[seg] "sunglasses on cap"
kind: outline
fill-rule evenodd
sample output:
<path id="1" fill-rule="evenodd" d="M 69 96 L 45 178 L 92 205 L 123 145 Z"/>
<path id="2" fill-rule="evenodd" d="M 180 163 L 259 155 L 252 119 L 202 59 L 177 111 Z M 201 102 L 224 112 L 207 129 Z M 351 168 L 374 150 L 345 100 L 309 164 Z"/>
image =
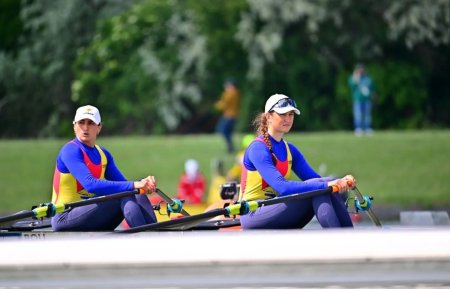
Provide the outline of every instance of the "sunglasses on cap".
<path id="1" fill-rule="evenodd" d="M 274 108 L 282 108 L 286 107 L 291 106 L 295 108 L 297 108 L 296 102 L 292 99 L 288 98 L 285 98 L 281 99 L 270 108 L 269 112 L 272 112 Z"/>

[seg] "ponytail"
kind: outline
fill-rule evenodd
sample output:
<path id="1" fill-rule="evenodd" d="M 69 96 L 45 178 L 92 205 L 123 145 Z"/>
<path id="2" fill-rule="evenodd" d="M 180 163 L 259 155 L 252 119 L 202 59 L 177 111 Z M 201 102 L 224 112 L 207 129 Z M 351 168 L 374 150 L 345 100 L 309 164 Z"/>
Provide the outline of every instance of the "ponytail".
<path id="1" fill-rule="evenodd" d="M 269 149 L 271 153 L 274 164 L 276 164 L 277 160 L 277 159 L 273 151 L 268 131 L 268 126 L 267 119 L 264 112 L 263 113 L 259 113 L 255 118 L 253 122 L 254 127 L 256 131 L 257 135 L 262 135 L 264 143 L 266 144 Z"/>

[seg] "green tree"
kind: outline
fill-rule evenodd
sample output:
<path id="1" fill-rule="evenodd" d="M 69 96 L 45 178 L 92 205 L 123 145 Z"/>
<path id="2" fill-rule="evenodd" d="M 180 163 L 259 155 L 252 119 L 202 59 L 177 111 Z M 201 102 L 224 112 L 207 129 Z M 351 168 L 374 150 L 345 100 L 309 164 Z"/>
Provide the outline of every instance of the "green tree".
<path id="1" fill-rule="evenodd" d="M 260 86 L 256 90 L 265 92 L 265 97 L 275 92 L 284 92 L 298 99 L 303 115 L 308 121 L 297 126 L 307 130 L 328 129 L 351 129 L 351 113 L 348 92 L 341 87 L 346 87 L 346 76 L 355 64 L 361 61 L 374 68 L 380 88 L 380 95 L 377 101 L 377 109 L 389 109 L 390 113 L 384 113 L 378 127 L 421 127 L 427 122 L 423 107 L 430 97 L 426 90 L 434 76 L 431 69 L 428 74 L 422 72 L 440 63 L 439 58 L 448 54 L 448 46 L 443 54 L 433 55 L 425 51 L 439 51 L 432 45 L 447 44 L 448 16 L 442 25 L 436 24 L 448 14 L 448 1 L 426 2 L 426 4 L 417 4 L 413 1 L 392 2 L 388 1 L 337 1 L 328 0 L 312 2 L 306 1 L 283 1 L 283 5 L 276 1 L 248 1 L 250 10 L 243 14 L 239 27 L 238 36 L 247 52 L 249 61 L 249 78 L 254 80 Z M 415 30 L 420 30 L 422 37 L 414 38 Z M 418 109 L 419 113 L 414 113 L 414 109 Z M 440 82 L 439 87 L 446 86 Z"/>
<path id="2" fill-rule="evenodd" d="M 20 14 L 24 32 L 20 36 L 16 52 L 4 50 L 0 52 L 0 86 L 3 91 L 0 102 L 0 123 L 8 123 L 0 127 L 0 135 L 18 137 L 53 136 L 71 132 L 67 128 L 70 124 L 70 119 L 73 115 L 73 104 L 70 99 L 70 86 L 73 78 L 71 66 L 77 54 L 77 49 L 86 45 L 90 42 L 97 19 L 118 13 L 128 7 L 132 2 L 109 0 L 72 1 L 68 0 L 58 1 L 44 0 L 40 1 L 22 1 Z"/>
<path id="3" fill-rule="evenodd" d="M 225 76 L 230 75 L 240 77 L 243 56 L 237 41 L 232 41 L 243 1 L 175 1 L 145 1 L 133 7 L 130 11 L 105 21 L 101 24 L 92 44 L 80 53 L 75 68 L 77 73 L 72 92 L 74 101 L 83 102 L 94 99 L 102 108 L 106 108 L 116 118 L 107 125 L 112 130 L 126 132 L 150 132 L 157 133 L 174 132 L 187 121 L 199 115 L 211 114 L 212 103 L 219 94 Z M 195 124 L 206 127 L 206 122 Z"/>
<path id="4" fill-rule="evenodd" d="M 22 22 L 20 18 L 20 10 L 21 8 L 20 1 L 14 0 L 4 0 L 0 2 L 0 23 L 3 23 L 0 27 L 0 35 L 2 36 L 0 40 L 0 51 L 13 51 L 17 47 L 19 36 L 22 31 Z"/>
<path id="5" fill-rule="evenodd" d="M 216 0 L 152 0 L 131 1 L 109 0 L 70 1 L 25 1 L 21 1 L 21 34 L 0 29 L 1 39 L 8 39 L 8 47 L 0 46 L 0 117 L 2 137 L 59 136 L 69 133 L 70 120 L 77 105 L 89 103 L 99 106 L 106 118 L 105 133 L 169 133 L 211 131 L 216 115 L 212 108 L 226 77 L 235 77 L 243 94 L 240 128 L 247 131 L 255 113 L 262 110 L 266 98 L 273 93 L 285 93 L 297 99 L 305 121 L 296 122 L 296 128 L 304 130 L 334 130 L 351 128 L 351 109 L 346 79 L 357 62 L 364 62 L 373 76 L 379 93 L 375 109 L 375 128 L 417 128 L 429 126 L 449 126 L 450 87 L 449 18 L 449 0 L 424 1 L 290 0 Z M 7 2 L 2 4 L 17 8 L 17 3 Z M 10 19 L 17 19 L 15 9 Z"/>

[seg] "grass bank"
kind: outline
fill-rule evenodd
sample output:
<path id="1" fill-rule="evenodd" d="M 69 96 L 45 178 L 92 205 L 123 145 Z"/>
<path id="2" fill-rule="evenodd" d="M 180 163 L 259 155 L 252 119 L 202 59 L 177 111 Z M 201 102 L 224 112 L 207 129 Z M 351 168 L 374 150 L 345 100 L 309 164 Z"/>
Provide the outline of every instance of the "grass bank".
<path id="1" fill-rule="evenodd" d="M 301 150 L 311 165 L 325 175 L 341 176 L 350 172 L 358 179 L 358 186 L 362 192 L 375 196 L 377 203 L 394 204 L 399 205 L 403 208 L 414 207 L 428 208 L 450 206 L 450 130 L 431 130 L 429 131 L 392 131 L 378 132 L 370 137 L 356 137 L 349 132 L 307 133 L 292 133 L 287 136 L 287 140 L 296 144 Z M 223 159 L 228 168 L 232 163 L 235 156 L 225 154 L 224 141 L 217 135 L 190 135 L 182 136 L 99 137 L 99 144 L 108 148 L 112 153 L 118 166 L 128 178 L 135 179 L 151 174 L 157 177 L 158 185 L 162 190 L 171 195 L 175 194 L 178 177 L 182 173 L 184 161 L 188 158 L 196 158 L 209 182 L 211 177 L 211 160 L 215 158 Z M 0 197 L 0 212 L 9 212 L 29 208 L 33 205 L 50 200 L 52 178 L 56 156 L 61 146 L 68 140 L 0 140 L 0 183 L 2 190 Z M 234 139 L 238 142 L 238 136 Z"/>

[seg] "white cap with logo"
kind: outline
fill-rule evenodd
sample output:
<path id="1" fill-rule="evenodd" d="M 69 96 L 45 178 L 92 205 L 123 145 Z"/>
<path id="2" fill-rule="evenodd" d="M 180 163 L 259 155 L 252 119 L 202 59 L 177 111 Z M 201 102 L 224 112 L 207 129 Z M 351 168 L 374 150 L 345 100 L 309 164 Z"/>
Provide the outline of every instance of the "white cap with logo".
<path id="1" fill-rule="evenodd" d="M 98 125 L 101 123 L 101 119 L 99 110 L 95 107 L 90 105 L 86 105 L 78 108 L 73 122 L 75 123 L 83 119 L 89 119 L 91 120 Z"/>
<path id="2" fill-rule="evenodd" d="M 274 111 L 280 114 L 283 114 L 288 112 L 293 111 L 298 115 L 300 115 L 300 111 L 297 108 L 295 101 L 291 99 L 287 96 L 282 94 L 274 94 L 266 101 L 265 108 L 265 113 L 269 112 Z"/>

